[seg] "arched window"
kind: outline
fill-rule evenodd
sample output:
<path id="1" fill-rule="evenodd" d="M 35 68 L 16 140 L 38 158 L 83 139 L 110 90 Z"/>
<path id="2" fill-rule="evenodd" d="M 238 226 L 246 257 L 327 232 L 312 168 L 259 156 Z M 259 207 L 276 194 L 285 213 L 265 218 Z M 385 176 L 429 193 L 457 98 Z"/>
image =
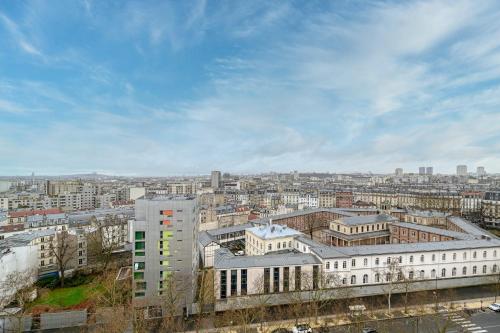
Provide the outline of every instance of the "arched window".
<path id="1" fill-rule="evenodd" d="M 425 274 L 424 270 L 421 270 L 419 274 L 420 278 L 423 279 L 425 275 Z"/>
<path id="2" fill-rule="evenodd" d="M 476 274 L 477 274 L 477 266 L 473 266 L 473 272 L 471 273 Z"/>
<path id="3" fill-rule="evenodd" d="M 412 271 L 410 271 L 408 276 L 411 281 L 414 277 L 414 272 Z"/>
<path id="4" fill-rule="evenodd" d="M 485 265 L 484 264 L 482 270 L 483 274 L 486 274 L 487 272 L 487 266 Z"/>
<path id="5" fill-rule="evenodd" d="M 399 281 L 403 280 L 403 275 L 401 271 L 399 271 L 397 276 L 397 280 Z"/>
<path id="6" fill-rule="evenodd" d="M 457 271 L 456 267 L 453 267 L 452 270 L 452 276 L 456 276 Z"/>
<path id="7" fill-rule="evenodd" d="M 467 274 L 467 268 L 465 265 L 462 270 L 462 274 L 465 275 Z"/>
<path id="8" fill-rule="evenodd" d="M 364 284 L 368 283 L 368 275 L 366 274 L 364 275 L 363 276 L 363 282 Z"/>
<path id="9" fill-rule="evenodd" d="M 441 272 L 441 277 L 446 277 L 446 270 L 444 267 Z"/>
<path id="10" fill-rule="evenodd" d="M 347 284 L 347 278 L 343 278 L 342 280 L 342 284 L 345 285 Z"/>
<path id="11" fill-rule="evenodd" d="M 435 269 L 432 269 L 431 272 L 431 278 L 435 278 L 436 277 L 436 273 Z"/>
<path id="12" fill-rule="evenodd" d="M 376 283 L 380 282 L 380 275 L 381 274 L 377 273 L 375 275 L 375 282 L 378 282 Z"/>
<path id="13" fill-rule="evenodd" d="M 353 275 L 351 277 L 351 284 L 356 284 L 356 277 L 357 276 Z"/>

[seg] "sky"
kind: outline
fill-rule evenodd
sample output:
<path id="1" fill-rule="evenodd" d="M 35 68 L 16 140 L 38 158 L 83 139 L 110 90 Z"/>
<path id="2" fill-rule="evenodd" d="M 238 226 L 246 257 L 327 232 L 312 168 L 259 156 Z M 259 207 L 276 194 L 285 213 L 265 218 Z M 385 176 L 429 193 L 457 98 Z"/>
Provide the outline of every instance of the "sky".
<path id="1" fill-rule="evenodd" d="M 341 1 L 245 1 L 241 0 L 185 1 L 15 1 L 0 1 L 0 175 L 63 174 L 95 172 L 120 175 L 157 176 L 207 174 L 211 169 L 234 173 L 287 172 L 291 170 L 325 172 L 393 172 L 398 166 L 415 173 L 419 166 L 433 166 L 436 173 L 454 173 L 457 164 L 467 164 L 470 170 L 483 165 L 487 172 L 500 172 L 500 3 L 496 1 Z"/>

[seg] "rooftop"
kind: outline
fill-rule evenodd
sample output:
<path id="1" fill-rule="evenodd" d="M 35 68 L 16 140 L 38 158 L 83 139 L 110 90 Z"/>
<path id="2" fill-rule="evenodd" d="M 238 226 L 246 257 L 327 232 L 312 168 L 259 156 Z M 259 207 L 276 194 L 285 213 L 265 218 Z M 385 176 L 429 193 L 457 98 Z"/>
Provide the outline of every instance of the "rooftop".
<path id="1" fill-rule="evenodd" d="M 376 215 L 356 216 L 350 217 L 346 217 L 341 219 L 342 223 L 348 225 L 352 226 L 359 225 L 377 223 L 393 222 L 398 221 L 398 219 L 390 215 L 384 214 L 378 214 Z"/>
<path id="2" fill-rule="evenodd" d="M 270 223 L 270 224 L 258 226 L 247 229 L 247 232 L 250 232 L 254 234 L 258 237 L 262 239 L 272 239 L 286 237 L 296 236 L 301 234 L 301 233 L 293 229 L 283 225 L 275 224 Z"/>

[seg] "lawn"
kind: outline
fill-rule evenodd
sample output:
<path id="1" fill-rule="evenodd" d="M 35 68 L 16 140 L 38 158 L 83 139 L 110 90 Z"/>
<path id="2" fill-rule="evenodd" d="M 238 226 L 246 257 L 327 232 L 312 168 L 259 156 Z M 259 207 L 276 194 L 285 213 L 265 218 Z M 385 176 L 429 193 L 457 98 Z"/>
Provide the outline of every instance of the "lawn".
<path id="1" fill-rule="evenodd" d="M 32 306 L 47 305 L 52 307 L 63 308 L 71 307 L 79 304 L 83 302 L 92 297 L 92 293 L 95 292 L 95 286 L 91 284 L 84 284 L 76 287 L 58 288 L 44 292 L 32 303 Z"/>

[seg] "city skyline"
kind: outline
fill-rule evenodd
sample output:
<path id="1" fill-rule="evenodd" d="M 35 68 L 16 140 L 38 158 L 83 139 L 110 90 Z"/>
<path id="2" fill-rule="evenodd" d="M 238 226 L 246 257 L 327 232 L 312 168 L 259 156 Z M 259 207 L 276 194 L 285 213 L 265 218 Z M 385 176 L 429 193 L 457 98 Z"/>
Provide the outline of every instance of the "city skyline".
<path id="1" fill-rule="evenodd" d="M 109 3 L 88 0 L 74 3 L 6 2 L 0 4 L 0 37 L 4 42 L 0 51 L 0 175 L 65 174 L 97 172 L 106 174 L 140 176 L 157 175 L 205 174 L 215 169 L 244 174 L 274 171 L 306 170 L 337 173 L 354 172 L 393 173 L 396 167 L 416 173 L 419 166 L 434 166 L 434 173 L 455 174 L 456 166 L 464 163 L 474 173 L 477 166 L 484 166 L 488 173 L 500 172 L 500 114 L 499 110 L 500 5 L 493 1 L 351 2 L 212 2 L 170 3 L 152 1 Z"/>

